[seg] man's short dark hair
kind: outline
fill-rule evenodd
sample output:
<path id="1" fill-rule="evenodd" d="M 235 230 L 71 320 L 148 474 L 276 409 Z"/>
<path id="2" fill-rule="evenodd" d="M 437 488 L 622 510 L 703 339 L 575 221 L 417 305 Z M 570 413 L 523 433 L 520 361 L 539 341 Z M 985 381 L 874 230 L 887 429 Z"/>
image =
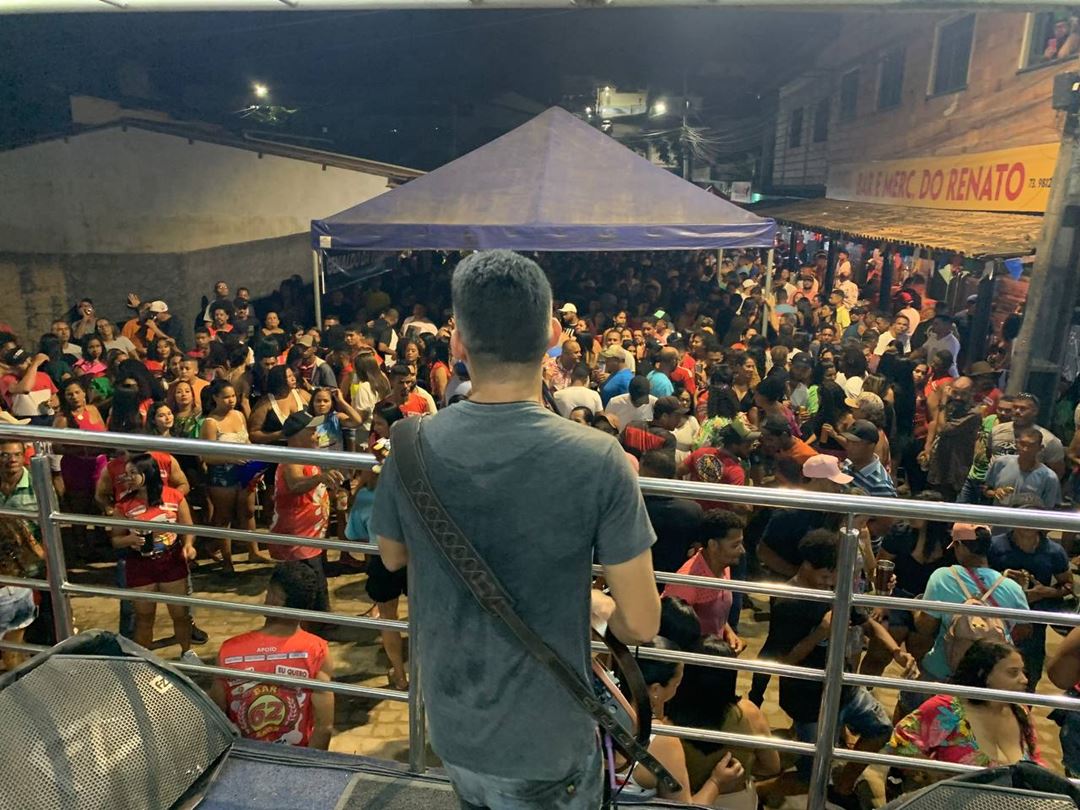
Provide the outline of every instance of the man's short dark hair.
<path id="1" fill-rule="evenodd" d="M 201 333 L 209 335 L 210 333 L 209 327 L 205 325 L 196 326 L 193 330 L 193 334 L 199 334 Z"/>
<path id="2" fill-rule="evenodd" d="M 550 285 L 542 270 L 536 263 L 511 251 L 493 250 L 473 254 L 458 264 L 453 273 L 451 284 L 454 313 L 457 327 L 474 364 L 533 364 L 540 360 L 547 348 L 551 332 L 552 294 Z"/>
<path id="3" fill-rule="evenodd" d="M 1029 427 L 1028 428 L 1014 429 L 1014 438 L 1018 440 L 1022 438 L 1031 438 L 1036 439 L 1040 445 L 1043 444 L 1043 435 L 1036 427 Z"/>
<path id="4" fill-rule="evenodd" d="M 591 369 L 586 363 L 579 363 L 571 370 L 571 380 L 575 381 L 588 380 L 591 375 Z"/>
<path id="5" fill-rule="evenodd" d="M 704 514 L 700 528 L 700 537 L 703 542 L 713 539 L 719 540 L 724 538 L 731 531 L 745 529 L 746 521 L 739 515 L 733 511 L 721 509 L 711 509 Z"/>
<path id="6" fill-rule="evenodd" d="M 798 551 L 804 562 L 816 570 L 835 570 L 837 565 L 838 545 L 838 538 L 836 532 L 826 529 L 816 529 L 807 533 L 798 543 Z"/>
<path id="7" fill-rule="evenodd" d="M 276 357 L 281 353 L 276 343 L 265 340 L 260 340 L 254 344 L 254 355 L 256 360 L 260 360 L 269 357 Z"/>
<path id="8" fill-rule="evenodd" d="M 793 435 L 790 423 L 782 415 L 776 414 L 769 415 L 761 426 L 762 432 L 775 436 L 780 437 L 787 435 Z"/>
<path id="9" fill-rule="evenodd" d="M 405 377 L 409 376 L 412 372 L 411 368 L 408 365 L 399 363 L 392 366 L 389 371 L 389 376 L 398 376 Z"/>
<path id="10" fill-rule="evenodd" d="M 776 475 L 786 481 L 796 484 L 804 483 L 809 480 L 802 474 L 803 462 L 791 456 L 780 456 L 775 461 Z"/>
<path id="11" fill-rule="evenodd" d="M 1040 401 L 1036 394 L 1024 392 L 1010 396 L 1011 401 L 1016 402 L 1024 401 L 1032 403 L 1037 410 L 1040 406 Z"/>
<path id="12" fill-rule="evenodd" d="M 770 400 L 776 402 L 782 401 L 786 396 L 786 384 L 788 377 L 787 373 L 780 368 L 776 373 L 767 376 L 758 384 L 757 393 Z M 778 368 L 774 365 L 774 369 Z"/>
<path id="13" fill-rule="evenodd" d="M 639 460 L 639 474 L 644 477 L 668 479 L 674 479 L 676 475 L 676 464 L 674 454 L 668 450 L 658 449 L 644 452 Z"/>
<path id="14" fill-rule="evenodd" d="M 291 609 L 314 610 L 319 588 L 318 576 L 312 568 L 302 562 L 288 562 L 277 565 L 272 574 L 268 586 L 278 588 L 284 594 L 284 606 Z"/>
<path id="15" fill-rule="evenodd" d="M 981 557 L 986 557 L 990 552 L 992 545 L 992 536 L 989 529 L 983 526 L 977 526 L 975 532 L 976 536 L 974 540 L 963 541 L 963 545 L 971 554 Z"/>

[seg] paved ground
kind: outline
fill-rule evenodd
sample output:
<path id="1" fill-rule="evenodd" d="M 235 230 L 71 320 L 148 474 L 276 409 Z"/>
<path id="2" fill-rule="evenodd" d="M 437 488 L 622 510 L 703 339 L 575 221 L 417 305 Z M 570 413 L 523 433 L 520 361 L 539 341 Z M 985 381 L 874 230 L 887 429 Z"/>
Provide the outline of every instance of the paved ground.
<path id="1" fill-rule="evenodd" d="M 335 733 L 330 750 L 407 761 L 408 740 L 407 705 L 403 702 L 336 697 Z M 385 687 L 387 663 L 376 632 L 350 628 L 337 628 L 330 644 L 335 663 L 335 679 L 348 683 Z M 230 579 L 220 574 L 216 564 L 204 562 L 193 576 L 195 595 L 239 602 L 261 603 L 271 568 L 266 565 L 237 564 L 239 575 Z M 196 621 L 211 636 L 208 643 L 196 649 L 206 662 L 214 662 L 221 640 L 261 625 L 261 618 L 240 613 L 214 610 L 197 612 Z M 332 601 L 336 611 L 353 615 L 367 614 L 373 606 L 364 592 L 364 575 L 330 563 Z M 77 598 L 74 603 L 76 626 L 116 629 L 118 615 L 116 602 L 97 598 Z M 744 657 L 757 655 L 767 631 L 767 616 L 746 610 L 740 632 L 749 645 Z M 1061 763 L 1057 726 L 1046 719 L 1044 710 L 1035 711 L 1044 756 L 1049 763 Z M 159 606 L 156 629 L 157 653 L 168 659 L 177 657 L 180 649 L 171 643 L 172 628 L 165 610 Z M 777 681 L 773 679 L 766 697 L 765 711 L 775 730 L 782 735 L 790 726 L 790 721 L 777 705 Z M 112 565 L 96 564 L 73 571 L 73 581 L 112 585 Z M 867 779 L 880 803 L 882 774 L 870 772 Z M 877 689 L 877 695 L 891 713 L 895 700 L 895 693 Z M 749 692 L 750 674 L 744 674 L 740 680 L 741 692 Z M 1055 691 L 1044 678 L 1039 691 Z M 1051 649 L 1060 641 L 1056 634 L 1049 633 Z M 756 604 L 767 607 L 767 599 L 759 597 Z M 799 800 L 790 800 L 788 807 L 800 807 Z M 893 667 L 886 674 L 899 675 Z M 336 552 L 330 552 L 331 559 L 336 559 Z"/>

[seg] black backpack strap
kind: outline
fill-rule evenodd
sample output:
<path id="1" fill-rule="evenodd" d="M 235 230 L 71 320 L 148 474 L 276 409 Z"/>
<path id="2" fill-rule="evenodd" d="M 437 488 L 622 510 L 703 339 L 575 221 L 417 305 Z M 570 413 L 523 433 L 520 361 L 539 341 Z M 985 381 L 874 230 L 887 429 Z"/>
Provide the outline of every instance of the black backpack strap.
<path id="1" fill-rule="evenodd" d="M 423 455 L 421 433 L 422 417 L 411 417 L 393 424 L 391 438 L 392 454 L 404 489 L 426 530 L 427 535 L 462 583 L 486 612 L 502 620 L 530 655 L 545 666 L 563 687 L 612 739 L 626 753 L 653 773 L 666 792 L 675 793 L 681 789 L 679 784 L 664 767 L 647 749 L 648 731 L 645 737 L 646 745 L 624 728 L 606 708 L 583 677 L 563 660 L 515 611 L 512 599 L 443 506 L 430 484 Z M 647 713 L 638 723 L 651 722 L 651 715 Z"/>

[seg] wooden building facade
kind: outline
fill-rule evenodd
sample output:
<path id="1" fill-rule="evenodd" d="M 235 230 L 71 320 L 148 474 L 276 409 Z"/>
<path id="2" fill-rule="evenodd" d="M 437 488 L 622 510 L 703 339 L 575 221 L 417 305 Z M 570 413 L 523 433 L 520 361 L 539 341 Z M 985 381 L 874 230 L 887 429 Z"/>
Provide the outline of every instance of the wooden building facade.
<path id="1" fill-rule="evenodd" d="M 845 14 L 831 41 L 823 43 L 816 61 L 799 79 L 784 86 L 779 95 L 772 152 L 771 193 L 822 196 L 830 185 L 830 172 L 838 165 L 913 158 L 952 157 L 993 150 L 1013 150 L 1059 142 L 1063 115 L 1051 109 L 1052 85 L 1057 72 L 1080 70 L 1080 20 L 1068 10 L 1042 12 L 914 13 L 905 15 L 863 12 Z M 828 196 L 851 197 L 828 190 Z"/>

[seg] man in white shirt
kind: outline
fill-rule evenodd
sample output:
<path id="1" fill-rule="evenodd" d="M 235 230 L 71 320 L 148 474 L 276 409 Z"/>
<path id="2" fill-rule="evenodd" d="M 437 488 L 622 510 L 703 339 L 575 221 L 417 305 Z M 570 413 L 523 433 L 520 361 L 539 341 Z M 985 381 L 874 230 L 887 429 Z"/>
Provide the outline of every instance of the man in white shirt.
<path id="1" fill-rule="evenodd" d="M 66 320 L 60 319 L 53 322 L 52 327 L 52 334 L 58 338 L 61 343 L 61 350 L 63 354 L 78 360 L 82 358 L 82 348 L 77 344 L 71 342 L 72 331 L 70 326 Z"/>
<path id="2" fill-rule="evenodd" d="M 902 354 L 906 354 L 910 348 L 910 337 L 908 331 L 909 322 L 906 316 L 902 314 L 897 314 L 888 330 L 881 334 L 873 353 L 875 357 L 880 358 L 894 341 L 899 341 Z"/>
<path id="3" fill-rule="evenodd" d="M 847 258 L 847 253 L 841 250 L 840 257 L 842 261 L 838 261 L 836 276 L 836 281 L 834 287 L 842 292 L 844 297 L 844 305 L 849 309 L 857 305 L 859 297 L 859 288 L 851 279 L 852 271 L 850 262 Z"/>
<path id="4" fill-rule="evenodd" d="M 899 295 L 903 306 L 898 310 L 897 315 L 902 315 L 907 319 L 908 323 L 906 330 L 906 337 L 909 341 L 921 320 L 920 314 L 914 305 L 915 298 L 908 292 L 901 292 Z"/>
<path id="5" fill-rule="evenodd" d="M 848 251 L 841 247 L 837 252 L 835 272 L 837 278 L 846 277 L 850 277 L 852 273 L 852 269 Z"/>
<path id="6" fill-rule="evenodd" d="M 590 379 L 590 369 L 586 364 L 580 363 L 571 370 L 571 381 L 569 386 L 554 393 L 554 400 L 558 411 L 561 416 L 568 418 L 574 409 L 580 407 L 588 407 L 595 416 L 603 410 L 602 401 L 598 392 L 588 387 Z M 619 398 L 614 396 L 613 401 Z"/>
<path id="7" fill-rule="evenodd" d="M 609 401 L 605 412 L 616 417 L 620 428 L 620 434 L 631 421 L 642 421 L 647 423 L 653 421 L 653 406 L 658 398 L 650 394 L 650 383 L 646 377 L 639 375 L 630 380 L 628 393 L 615 396 Z"/>
<path id="8" fill-rule="evenodd" d="M 958 376 L 957 359 L 960 348 L 960 342 L 953 331 L 953 320 L 947 315 L 936 315 L 929 328 L 930 333 L 923 347 L 927 358 L 931 358 L 939 351 L 947 351 L 952 357 L 952 364 L 949 372 L 952 377 Z"/>
<path id="9" fill-rule="evenodd" d="M 401 335 L 406 337 L 409 336 L 409 330 L 411 326 L 417 334 L 430 334 L 435 335 L 439 332 L 436 326 L 428 317 L 425 305 L 418 303 L 413 306 L 412 314 L 403 321 L 401 328 Z"/>

